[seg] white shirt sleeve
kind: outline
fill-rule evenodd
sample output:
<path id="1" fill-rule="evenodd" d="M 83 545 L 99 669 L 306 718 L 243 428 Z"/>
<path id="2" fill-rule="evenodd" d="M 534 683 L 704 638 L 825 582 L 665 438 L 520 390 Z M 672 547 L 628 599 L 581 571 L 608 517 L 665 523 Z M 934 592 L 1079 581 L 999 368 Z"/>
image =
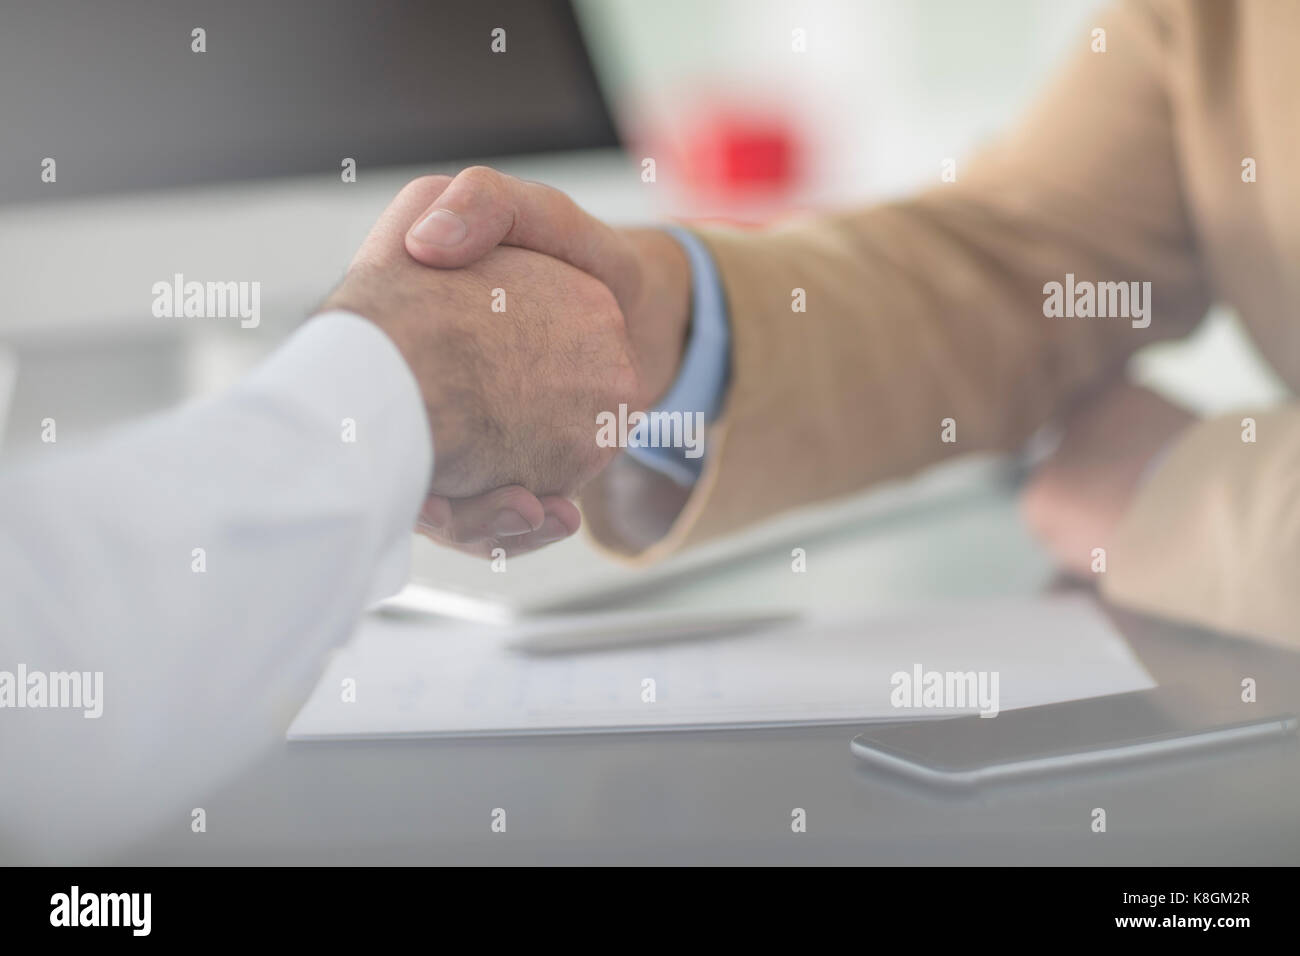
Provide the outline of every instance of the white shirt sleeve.
<path id="1" fill-rule="evenodd" d="M 406 580 L 410 532 L 431 477 L 433 451 L 419 387 L 397 347 L 375 324 L 337 311 L 311 319 L 261 367 L 226 394 L 132 426 L 80 450 L 47 444 L 28 462 L 0 476 L 0 859 L 14 854 L 43 861 L 83 862 L 158 828 L 191 828 L 192 815 L 232 773 L 278 739 L 323 665 L 323 651 L 345 640 L 365 605 L 399 589 Z M 96 672 L 103 673 L 99 700 L 77 707 L 49 707 L 52 692 L 71 701 L 68 678 L 48 678 L 42 707 L 39 675 L 81 673 L 83 691 L 93 696 Z M 208 819 L 207 840 L 220 832 L 222 820 Z"/>

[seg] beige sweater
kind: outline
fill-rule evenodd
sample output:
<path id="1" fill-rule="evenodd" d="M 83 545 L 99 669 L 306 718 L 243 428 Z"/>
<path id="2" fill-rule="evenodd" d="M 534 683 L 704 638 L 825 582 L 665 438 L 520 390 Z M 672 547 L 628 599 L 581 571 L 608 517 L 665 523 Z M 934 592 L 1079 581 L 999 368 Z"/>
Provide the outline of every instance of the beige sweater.
<path id="1" fill-rule="evenodd" d="M 1265 356 L 1294 390 L 1300 383 L 1300 3 L 1296 0 L 1125 2 L 1097 19 L 1106 32 L 1106 52 L 1091 52 L 1088 32 L 1080 33 L 1079 52 L 1018 128 L 943 184 L 913 199 L 819 218 L 780 230 L 746 234 L 703 233 L 721 271 L 733 327 L 732 375 L 723 418 L 709 436 L 707 468 L 667 536 L 639 556 L 646 561 L 785 510 L 903 475 L 957 452 L 1014 448 L 1088 385 L 1116 372 L 1141 345 L 1187 334 L 1215 300 L 1234 305 Z M 1241 415 L 1198 424 L 1164 458 L 1109 547 L 1104 593 L 1130 607 L 1267 638 L 1300 643 L 1300 405 L 1257 416 L 1257 442 L 1241 441 Z M 1152 319 L 1145 329 L 1124 318 L 1046 317 L 1044 285 L 1074 282 L 1151 282 Z M 599 483 L 583 501 L 589 524 L 601 544 L 626 554 L 635 550 L 618 539 Z M 957 442 L 940 441 L 944 418 L 956 420 Z M 791 311 L 795 288 L 806 291 L 806 312 Z M 1253 159 L 1257 182 L 1242 181 L 1246 159 Z"/>

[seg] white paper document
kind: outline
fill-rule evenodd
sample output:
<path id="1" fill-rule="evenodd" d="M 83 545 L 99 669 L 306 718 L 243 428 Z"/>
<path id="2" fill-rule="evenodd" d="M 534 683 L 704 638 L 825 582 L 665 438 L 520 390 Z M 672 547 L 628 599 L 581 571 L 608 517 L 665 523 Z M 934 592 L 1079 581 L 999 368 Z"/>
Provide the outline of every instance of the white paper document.
<path id="1" fill-rule="evenodd" d="M 540 656 L 517 651 L 521 630 L 467 625 L 434 628 L 419 622 L 366 617 L 352 641 L 332 658 L 319 684 L 290 727 L 290 740 L 409 736 L 450 736 L 593 732 L 906 720 L 984 711 L 994 694 L 998 711 L 1152 688 L 1155 684 L 1121 636 L 1086 596 L 1061 596 L 966 603 L 899 616 L 820 619 L 806 618 L 744 634 Z"/>

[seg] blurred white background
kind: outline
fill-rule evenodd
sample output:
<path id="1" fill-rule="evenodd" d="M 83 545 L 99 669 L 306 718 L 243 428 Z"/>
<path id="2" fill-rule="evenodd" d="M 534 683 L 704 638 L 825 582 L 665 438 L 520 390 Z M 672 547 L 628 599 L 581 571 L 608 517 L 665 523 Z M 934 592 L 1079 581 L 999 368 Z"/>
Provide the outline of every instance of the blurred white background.
<path id="1" fill-rule="evenodd" d="M 813 150 L 804 199 L 835 203 L 858 197 L 880 197 L 936 182 L 943 157 L 961 157 L 1016 117 L 1067 50 L 1087 43 L 1090 12 L 1100 6 L 1098 0 L 753 0 L 659 0 L 580 0 L 578 7 L 601 78 L 627 132 L 635 137 L 659 128 L 677 145 L 694 110 L 715 97 L 760 111 L 785 110 L 799 123 Z M 794 30 L 805 30 L 806 52 L 792 51 Z"/>

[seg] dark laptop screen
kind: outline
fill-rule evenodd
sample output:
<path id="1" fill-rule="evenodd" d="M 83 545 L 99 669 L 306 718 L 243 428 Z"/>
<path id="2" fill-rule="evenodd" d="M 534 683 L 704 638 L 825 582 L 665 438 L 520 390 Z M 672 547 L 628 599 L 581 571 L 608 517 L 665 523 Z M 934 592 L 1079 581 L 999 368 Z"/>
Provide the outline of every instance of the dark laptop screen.
<path id="1" fill-rule="evenodd" d="M 568 0 L 75 0 L 45 0 L 0 6 L 0 202 L 179 186 L 198 183 L 317 172 L 337 174 L 344 156 L 356 159 L 359 169 L 500 154 L 616 145 L 616 136 Z M 45 156 L 57 161 L 57 191 L 40 181 Z M 193 29 L 205 30 L 206 52 L 192 51 Z M 493 52 L 493 30 L 504 29 L 505 52 Z"/>

